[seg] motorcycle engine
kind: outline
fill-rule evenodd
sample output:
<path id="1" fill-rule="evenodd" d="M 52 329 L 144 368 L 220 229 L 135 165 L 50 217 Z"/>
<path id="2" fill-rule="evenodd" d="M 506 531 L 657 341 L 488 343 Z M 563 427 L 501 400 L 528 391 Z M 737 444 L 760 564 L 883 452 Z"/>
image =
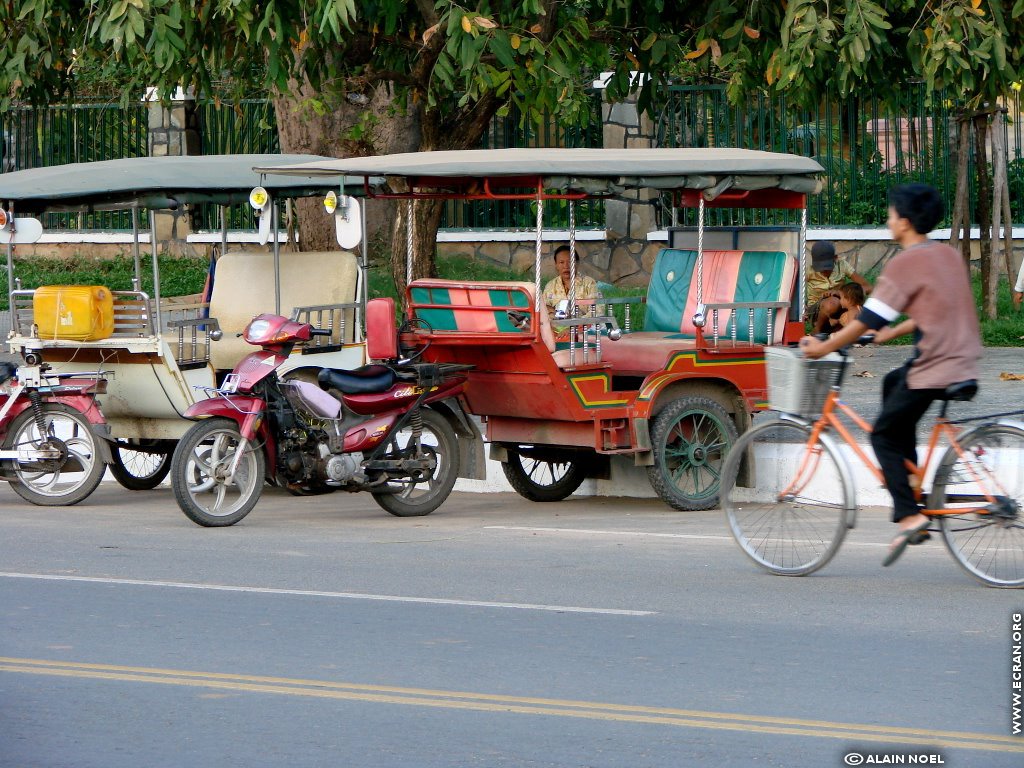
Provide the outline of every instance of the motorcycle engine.
<path id="1" fill-rule="evenodd" d="M 318 464 L 319 472 L 328 485 L 344 485 L 353 479 L 356 474 L 360 473 L 363 456 L 361 452 L 337 454 L 331 454 L 325 444 L 320 445 L 321 458 Z"/>

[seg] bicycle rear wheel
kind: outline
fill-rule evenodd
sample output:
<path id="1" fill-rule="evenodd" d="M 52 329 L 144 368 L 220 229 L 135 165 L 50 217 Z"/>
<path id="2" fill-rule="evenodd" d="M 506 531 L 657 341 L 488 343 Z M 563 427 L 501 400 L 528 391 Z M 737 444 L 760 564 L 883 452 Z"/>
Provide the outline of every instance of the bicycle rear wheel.
<path id="1" fill-rule="evenodd" d="M 776 419 L 756 425 L 741 436 L 728 454 L 722 475 L 722 503 L 732 533 L 743 552 L 762 568 L 779 575 L 799 576 L 811 573 L 828 563 L 838 549 L 848 529 L 848 511 L 854 508 L 854 492 L 842 459 L 831 440 L 823 436 L 811 444 L 811 428 L 808 423 L 786 419 Z"/>
<path id="2" fill-rule="evenodd" d="M 959 451 L 953 445 L 947 449 L 936 471 L 933 488 L 928 500 L 929 509 L 964 509 L 961 513 L 944 514 L 938 517 L 944 540 L 955 560 L 971 575 L 990 586 L 1005 588 L 1024 587 L 1024 429 L 1009 424 L 984 424 L 957 436 Z M 985 496 L 996 497 L 996 504 L 991 504 Z M 980 508 L 984 508 L 984 512 L 971 512 Z"/>

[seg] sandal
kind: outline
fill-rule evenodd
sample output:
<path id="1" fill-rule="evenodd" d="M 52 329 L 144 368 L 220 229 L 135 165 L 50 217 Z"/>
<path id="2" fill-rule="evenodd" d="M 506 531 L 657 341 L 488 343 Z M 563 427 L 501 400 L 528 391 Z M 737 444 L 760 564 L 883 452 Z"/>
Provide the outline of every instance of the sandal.
<path id="1" fill-rule="evenodd" d="M 929 519 L 919 525 L 901 532 L 893 539 L 893 543 L 888 554 L 882 563 L 883 567 L 887 567 L 893 564 L 902 555 L 906 548 L 917 535 L 925 531 L 931 525 L 931 520 Z"/>

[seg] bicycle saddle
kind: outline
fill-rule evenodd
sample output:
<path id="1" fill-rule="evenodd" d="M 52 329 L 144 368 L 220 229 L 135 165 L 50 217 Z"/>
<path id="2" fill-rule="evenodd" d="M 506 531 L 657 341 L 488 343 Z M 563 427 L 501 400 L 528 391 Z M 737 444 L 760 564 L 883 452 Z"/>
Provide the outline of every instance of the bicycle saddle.
<path id="1" fill-rule="evenodd" d="M 946 387 L 939 399 L 947 401 L 969 401 L 973 399 L 978 392 L 979 386 L 977 380 L 973 379 L 952 384 Z"/>
<path id="2" fill-rule="evenodd" d="M 356 369 L 347 371 L 343 370 L 323 369 L 318 373 L 318 383 L 322 389 L 335 388 L 345 394 L 369 394 L 387 391 L 396 381 L 395 373 L 392 369 L 382 365 L 368 365 Z"/>

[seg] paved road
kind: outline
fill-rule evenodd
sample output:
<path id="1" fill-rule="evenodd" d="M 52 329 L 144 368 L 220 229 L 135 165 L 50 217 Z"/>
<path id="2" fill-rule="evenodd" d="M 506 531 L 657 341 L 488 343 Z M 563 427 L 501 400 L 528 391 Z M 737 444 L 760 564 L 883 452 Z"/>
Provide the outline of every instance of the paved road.
<path id="1" fill-rule="evenodd" d="M 881 510 L 867 510 L 834 562 L 814 577 L 787 579 L 762 574 L 746 562 L 728 537 L 719 513 L 672 513 L 655 501 L 593 498 L 539 506 L 509 495 L 456 494 L 431 517 L 400 520 L 382 513 L 367 497 L 340 495 L 299 499 L 270 492 L 245 522 L 223 531 L 196 528 L 177 510 L 167 488 L 136 495 L 105 483 L 88 502 L 73 508 L 34 509 L 0 486 L 0 766 L 64 767 L 253 766 L 841 766 L 846 753 L 935 755 L 947 766 L 1020 766 L 1024 740 L 1010 735 L 1010 616 L 1024 609 L 1024 592 L 984 589 L 959 570 L 939 544 L 914 549 L 892 570 L 879 567 L 889 529 Z"/>

